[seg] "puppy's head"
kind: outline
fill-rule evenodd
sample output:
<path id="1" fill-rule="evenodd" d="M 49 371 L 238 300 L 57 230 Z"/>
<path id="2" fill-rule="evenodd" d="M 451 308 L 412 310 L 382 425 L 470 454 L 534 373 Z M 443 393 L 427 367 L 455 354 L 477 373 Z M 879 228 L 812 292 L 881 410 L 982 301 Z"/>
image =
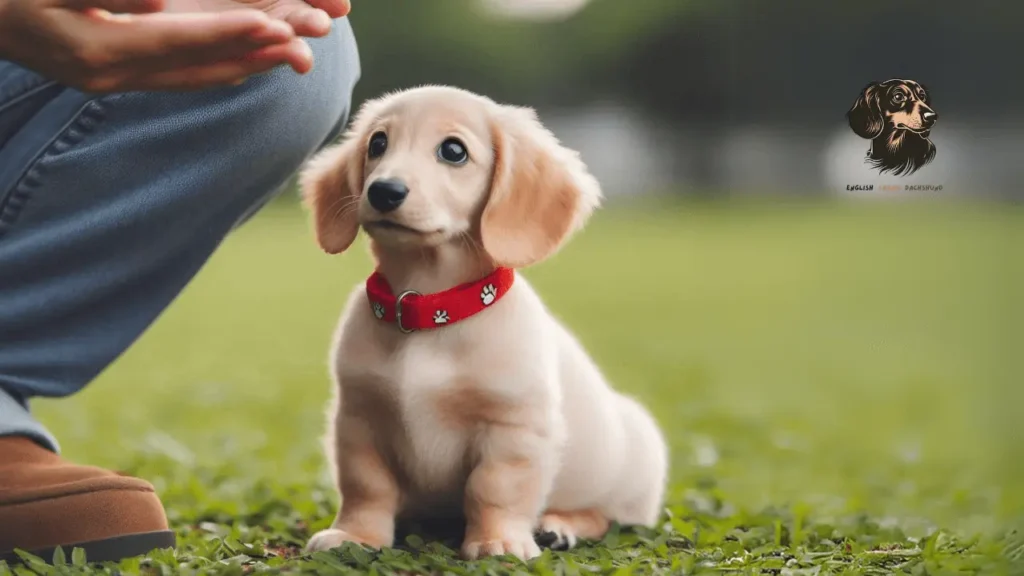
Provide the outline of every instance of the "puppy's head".
<path id="1" fill-rule="evenodd" d="M 873 82 L 864 89 L 847 114 L 848 121 L 853 131 L 863 138 L 873 139 L 887 132 L 906 130 L 926 137 L 937 119 L 937 115 L 930 105 L 930 97 L 927 91 L 920 83 L 908 80 L 893 79 L 883 82 Z"/>
<path id="2" fill-rule="evenodd" d="M 394 93 L 366 103 L 355 116 L 342 142 L 318 154 L 299 177 L 305 198 L 313 211 L 318 244 L 329 253 L 340 253 L 350 246 L 362 226 L 380 250 L 427 248 L 475 240 L 495 265 L 517 267 L 531 265 L 554 253 L 574 230 L 582 225 L 601 199 L 600 187 L 575 152 L 563 147 L 530 109 L 497 104 L 489 99 L 457 88 L 429 86 Z"/>

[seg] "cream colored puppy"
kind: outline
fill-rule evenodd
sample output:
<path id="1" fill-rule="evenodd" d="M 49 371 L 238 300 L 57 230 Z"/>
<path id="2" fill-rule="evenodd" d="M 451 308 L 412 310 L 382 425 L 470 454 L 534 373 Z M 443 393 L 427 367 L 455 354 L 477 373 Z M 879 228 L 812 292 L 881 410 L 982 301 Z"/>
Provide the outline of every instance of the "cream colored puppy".
<path id="1" fill-rule="evenodd" d="M 457 88 L 427 86 L 391 94 L 364 104 L 342 142 L 314 157 L 300 177 L 306 200 L 312 209 L 318 243 L 329 253 L 339 253 L 351 246 L 361 226 L 368 234 L 378 270 L 350 296 L 335 336 L 331 366 L 337 388 L 326 442 L 342 503 L 332 527 L 313 535 L 306 549 L 323 550 L 351 541 L 375 547 L 392 546 L 396 519 L 464 515 L 467 525 L 461 554 L 468 559 L 509 553 L 526 560 L 539 554 L 535 531 L 565 548 L 580 538 L 599 539 L 613 522 L 653 526 L 661 512 L 668 452 L 656 422 L 639 403 L 612 390 L 577 341 L 549 312 L 526 280 L 513 271 L 551 256 L 600 203 L 601 190 L 576 153 L 562 146 L 529 109 L 507 106 Z"/>

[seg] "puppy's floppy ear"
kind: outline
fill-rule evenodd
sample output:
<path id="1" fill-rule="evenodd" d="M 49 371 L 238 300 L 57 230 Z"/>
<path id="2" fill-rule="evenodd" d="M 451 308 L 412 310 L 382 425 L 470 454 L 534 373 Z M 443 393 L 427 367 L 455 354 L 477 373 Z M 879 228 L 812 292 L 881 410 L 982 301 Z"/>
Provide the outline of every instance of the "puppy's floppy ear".
<path id="1" fill-rule="evenodd" d="M 374 120 L 381 105 L 381 100 L 372 100 L 363 105 L 340 142 L 323 149 L 313 157 L 299 175 L 299 183 L 305 204 L 311 209 L 318 243 L 325 252 L 332 254 L 343 252 L 352 244 L 358 233 L 358 204 L 364 181 L 364 168 L 369 127 Z"/>
<path id="2" fill-rule="evenodd" d="M 481 234 L 483 247 L 498 266 L 521 268 L 538 262 L 553 254 L 570 234 L 582 226 L 601 200 L 600 184 L 588 171 L 577 152 L 564 147 L 554 135 L 543 126 L 533 109 L 495 104 L 496 109 L 490 119 L 490 129 L 494 148 L 494 168 L 489 196 L 481 217 Z"/>
<path id="3" fill-rule="evenodd" d="M 862 138 L 873 139 L 881 134 L 884 126 L 880 101 L 880 84 L 872 81 L 864 90 L 847 113 L 847 118 L 850 126 L 855 133 Z"/>

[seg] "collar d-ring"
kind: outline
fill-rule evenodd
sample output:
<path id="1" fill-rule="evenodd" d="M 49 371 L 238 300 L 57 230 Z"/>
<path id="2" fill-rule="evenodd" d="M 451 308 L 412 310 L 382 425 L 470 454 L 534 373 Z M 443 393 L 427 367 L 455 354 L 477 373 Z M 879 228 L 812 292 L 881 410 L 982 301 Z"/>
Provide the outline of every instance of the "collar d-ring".
<path id="1" fill-rule="evenodd" d="M 396 297 L 395 306 L 395 315 L 396 323 L 400 331 L 406 334 L 414 332 L 416 329 L 406 329 L 402 323 L 402 302 L 405 297 L 412 295 L 422 296 L 422 294 L 413 290 L 408 290 L 401 293 Z"/>

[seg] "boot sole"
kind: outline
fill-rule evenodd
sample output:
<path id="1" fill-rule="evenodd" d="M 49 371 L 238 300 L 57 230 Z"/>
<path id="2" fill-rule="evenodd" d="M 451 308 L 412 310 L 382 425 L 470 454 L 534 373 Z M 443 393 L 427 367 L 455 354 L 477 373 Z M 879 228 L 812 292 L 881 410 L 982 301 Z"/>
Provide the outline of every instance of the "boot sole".
<path id="1" fill-rule="evenodd" d="M 176 544 L 176 538 L 173 531 L 155 531 L 146 533 L 130 534 L 104 539 L 59 546 L 64 552 L 70 564 L 73 549 L 82 548 L 86 554 L 87 563 L 106 562 L 117 562 L 123 559 L 142 555 L 157 549 L 174 548 Z M 48 563 L 52 563 L 53 555 L 58 546 L 29 551 L 29 552 Z M 0 552 L 0 561 L 5 561 L 9 563 L 22 563 L 21 558 L 11 551 L 9 552 Z"/>

